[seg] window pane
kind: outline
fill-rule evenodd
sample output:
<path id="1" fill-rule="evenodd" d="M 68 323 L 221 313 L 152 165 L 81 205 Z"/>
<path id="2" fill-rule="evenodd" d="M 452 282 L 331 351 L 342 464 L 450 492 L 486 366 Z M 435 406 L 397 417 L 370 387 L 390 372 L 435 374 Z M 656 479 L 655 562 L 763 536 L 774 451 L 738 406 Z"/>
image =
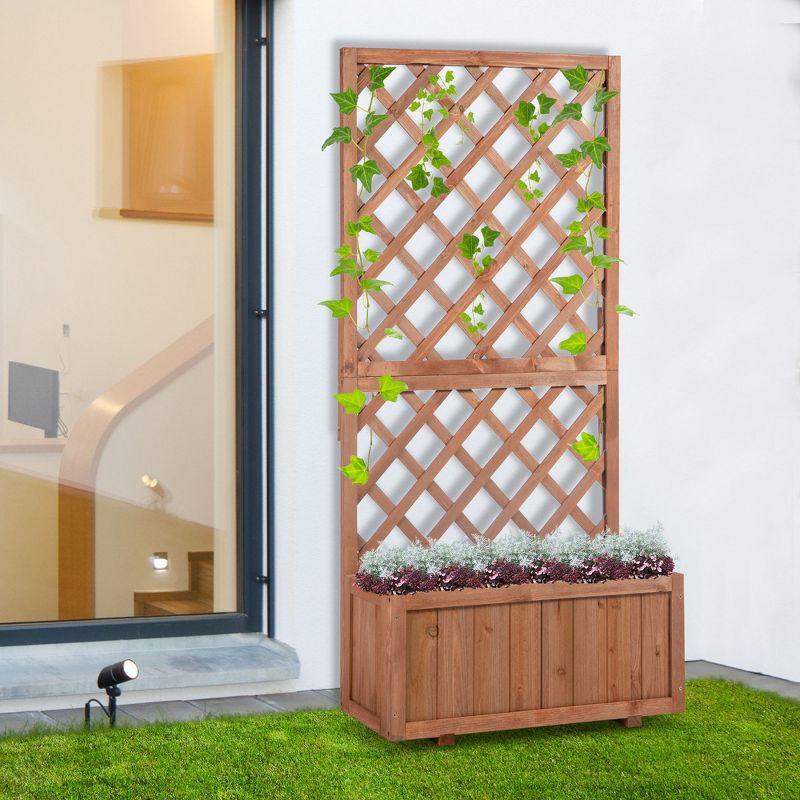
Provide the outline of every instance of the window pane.
<path id="1" fill-rule="evenodd" d="M 0 623 L 237 611 L 234 315 L 235 69 L 233 0 L 32 0 L 0 4 L 0 515 Z"/>

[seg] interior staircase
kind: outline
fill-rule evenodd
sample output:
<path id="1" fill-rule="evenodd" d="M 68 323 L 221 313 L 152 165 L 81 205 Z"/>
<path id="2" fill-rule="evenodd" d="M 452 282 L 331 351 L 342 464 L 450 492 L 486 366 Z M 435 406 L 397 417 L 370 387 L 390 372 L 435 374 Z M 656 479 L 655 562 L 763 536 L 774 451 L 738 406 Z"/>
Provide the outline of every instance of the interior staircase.
<path id="1" fill-rule="evenodd" d="M 138 617 L 143 616 L 157 616 L 213 613 L 214 555 L 211 551 L 188 552 L 189 572 L 189 589 L 165 591 L 159 590 L 134 592 L 134 615 Z"/>

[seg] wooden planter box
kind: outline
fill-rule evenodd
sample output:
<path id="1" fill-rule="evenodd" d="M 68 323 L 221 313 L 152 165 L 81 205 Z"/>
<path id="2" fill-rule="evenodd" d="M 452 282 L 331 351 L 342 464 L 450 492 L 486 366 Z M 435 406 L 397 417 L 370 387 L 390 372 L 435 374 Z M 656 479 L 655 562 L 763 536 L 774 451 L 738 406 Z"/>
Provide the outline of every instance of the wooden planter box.
<path id="1" fill-rule="evenodd" d="M 683 576 L 677 573 L 665 578 L 571 585 L 565 583 L 413 594 L 406 596 L 380 596 L 364 592 L 346 580 L 343 611 L 350 623 L 343 625 L 341 705 L 346 712 L 391 741 L 617 718 L 635 723 L 643 716 L 679 712 L 684 709 L 684 655 Z"/>

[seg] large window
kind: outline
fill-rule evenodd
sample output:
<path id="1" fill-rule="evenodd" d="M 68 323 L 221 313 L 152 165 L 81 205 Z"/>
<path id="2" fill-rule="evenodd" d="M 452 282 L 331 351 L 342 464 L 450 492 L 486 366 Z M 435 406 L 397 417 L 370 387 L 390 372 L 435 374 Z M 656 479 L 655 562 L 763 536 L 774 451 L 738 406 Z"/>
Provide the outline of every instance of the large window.
<path id="1" fill-rule="evenodd" d="M 262 572 L 262 321 L 251 311 L 261 305 L 261 66 L 261 3 L 244 0 L 79 0 L 73 3 L 29 0 L 0 5 L 0 508 L 0 642 L 53 638 L 123 636 L 127 621 L 153 620 L 152 633 L 247 629 L 260 625 L 261 602 L 251 579 Z M 47 59 L 42 57 L 41 42 L 49 42 Z"/>

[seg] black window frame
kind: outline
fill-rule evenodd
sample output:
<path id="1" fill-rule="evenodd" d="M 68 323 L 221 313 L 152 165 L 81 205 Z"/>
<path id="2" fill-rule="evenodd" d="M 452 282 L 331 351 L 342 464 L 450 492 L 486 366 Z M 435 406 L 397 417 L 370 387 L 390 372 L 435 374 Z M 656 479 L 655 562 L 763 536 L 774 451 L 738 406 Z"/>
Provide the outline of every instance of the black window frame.
<path id="1" fill-rule="evenodd" d="M 267 0 L 236 0 L 236 246 L 237 536 L 237 585 L 239 611 L 197 615 L 139 618 L 135 617 L 0 624 L 0 647 L 6 646 L 254 632 L 273 634 L 274 607 L 271 576 L 272 572 L 272 422 L 271 321 L 263 310 L 268 308 L 271 285 L 269 221 L 270 153 L 269 109 L 271 94 L 271 70 L 269 41 L 270 15 Z M 266 197 L 267 219 L 263 212 Z"/>

